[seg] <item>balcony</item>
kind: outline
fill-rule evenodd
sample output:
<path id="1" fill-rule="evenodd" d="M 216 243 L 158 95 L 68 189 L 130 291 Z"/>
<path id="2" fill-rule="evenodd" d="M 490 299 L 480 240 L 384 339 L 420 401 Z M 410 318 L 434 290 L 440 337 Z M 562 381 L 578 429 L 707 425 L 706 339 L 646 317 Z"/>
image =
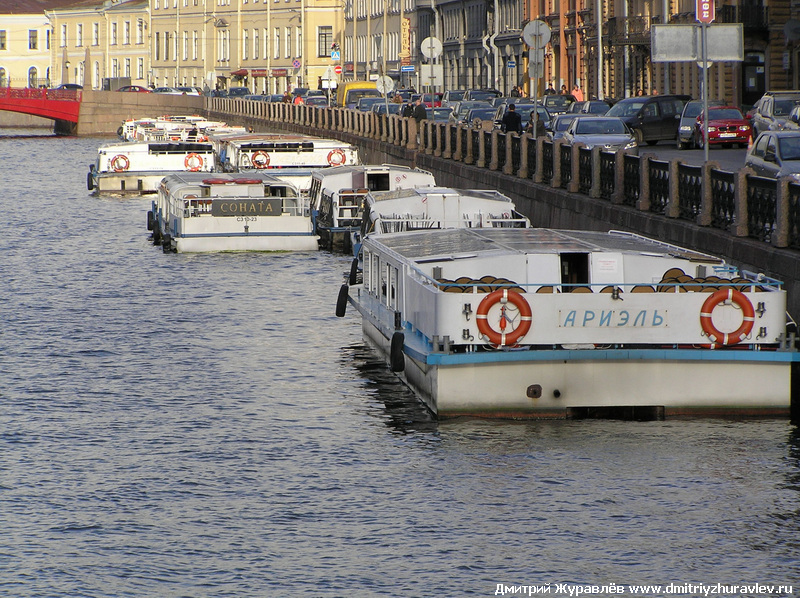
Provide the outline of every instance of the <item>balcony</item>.
<path id="1" fill-rule="evenodd" d="M 651 25 L 661 23 L 661 16 L 647 17 L 638 16 L 640 17 L 615 17 L 608 20 L 606 29 L 608 42 L 610 46 L 650 46 L 651 42 Z"/>

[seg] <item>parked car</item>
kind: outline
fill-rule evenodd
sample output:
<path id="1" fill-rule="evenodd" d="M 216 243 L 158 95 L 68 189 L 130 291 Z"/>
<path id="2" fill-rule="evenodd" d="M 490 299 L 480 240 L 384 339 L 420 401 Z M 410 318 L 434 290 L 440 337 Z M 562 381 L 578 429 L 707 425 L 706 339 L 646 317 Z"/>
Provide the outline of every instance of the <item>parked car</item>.
<path id="1" fill-rule="evenodd" d="M 471 89 L 466 91 L 463 97 L 463 100 L 481 100 L 490 101 L 497 97 L 502 96 L 502 93 L 496 90 L 490 89 L 485 89 L 479 90 L 475 89 Z"/>
<path id="2" fill-rule="evenodd" d="M 744 165 L 753 169 L 758 176 L 777 178 L 784 176 L 793 176 L 800 179 L 800 131 L 792 130 L 788 131 L 767 131 L 759 134 L 745 158 Z"/>
<path id="3" fill-rule="evenodd" d="M 228 88 L 228 92 L 227 97 L 231 97 L 240 98 L 252 94 L 251 90 L 247 87 L 236 86 L 238 87 L 232 87 Z"/>
<path id="4" fill-rule="evenodd" d="M 203 95 L 201 90 L 199 88 L 190 86 L 180 86 L 176 88 L 176 89 L 182 92 L 187 95 L 194 95 L 199 96 Z"/>
<path id="5" fill-rule="evenodd" d="M 752 129 L 750 124 L 739 109 L 733 106 L 716 106 L 708 110 L 708 142 L 709 146 L 720 144 L 726 147 L 731 147 L 733 143 L 738 143 L 739 147 L 746 148 L 752 137 Z M 704 133 L 704 122 L 705 116 L 702 112 L 697 118 L 694 131 L 695 143 L 700 148 L 704 147 L 705 142 Z"/>
<path id="6" fill-rule="evenodd" d="M 621 118 L 605 116 L 577 116 L 569 125 L 563 136 L 564 141 L 570 144 L 583 143 L 589 148 L 600 146 L 605 150 L 616 151 L 621 149 L 630 150 L 634 153 L 638 153 L 638 145 L 634 133 Z"/>
<path id="7" fill-rule="evenodd" d="M 550 94 L 543 97 L 543 105 L 553 117 L 555 115 L 567 112 L 571 104 L 575 102 L 576 98 L 570 94 Z"/>
<path id="8" fill-rule="evenodd" d="M 178 90 L 177 88 L 165 86 L 160 87 L 153 88 L 153 93 L 173 95 L 184 95 L 184 92 Z"/>
<path id="9" fill-rule="evenodd" d="M 619 117 L 634 131 L 640 143 L 656 144 L 661 140 L 676 140 L 680 120 L 680 116 L 684 106 L 691 98 L 687 95 L 655 95 L 634 97 L 623 99 L 613 105 L 605 115 L 611 117 Z"/>
<path id="10" fill-rule="evenodd" d="M 554 141 L 562 137 L 572 121 L 579 116 L 588 116 L 572 113 L 567 113 L 565 114 L 561 114 L 554 116 L 547 127 L 546 127 L 548 140 Z"/>
<path id="11" fill-rule="evenodd" d="M 442 100 L 442 106 L 448 107 L 452 107 L 456 102 L 462 101 L 465 94 L 466 94 L 466 90 L 446 90 L 443 95 Z"/>
<path id="12" fill-rule="evenodd" d="M 82 90 L 83 86 L 79 84 L 71 83 L 64 83 L 55 87 L 55 89 L 70 90 Z"/>
<path id="13" fill-rule="evenodd" d="M 483 100 L 476 100 L 472 101 L 468 100 L 456 101 L 451 107 L 452 111 L 450 118 L 450 122 L 458 123 L 465 122 L 465 118 L 468 111 L 472 109 L 483 108 L 492 108 L 491 104 Z"/>
<path id="14" fill-rule="evenodd" d="M 131 85 L 127 86 L 122 86 L 115 91 L 122 92 L 148 93 L 152 93 L 151 89 L 143 86 L 135 85 Z"/>
<path id="15" fill-rule="evenodd" d="M 366 112 L 371 110 L 372 105 L 383 102 L 384 104 L 386 100 L 382 97 L 362 97 L 356 102 L 355 109 L 359 111 L 363 111 Z"/>
<path id="16" fill-rule="evenodd" d="M 605 115 L 611 107 L 611 104 L 603 100 L 591 100 L 583 102 L 580 108 L 579 114 L 586 114 Z"/>
<path id="17" fill-rule="evenodd" d="M 758 107 L 753 114 L 752 119 L 752 123 L 754 136 L 769 130 L 779 130 L 783 129 L 794 106 L 800 103 L 800 90 L 785 91 L 767 91 L 757 103 Z"/>
<path id="18" fill-rule="evenodd" d="M 690 100 L 685 104 L 680 116 L 676 142 L 677 148 L 683 150 L 693 148 L 696 142 L 695 135 L 695 130 L 696 120 L 702 111 L 704 103 L 702 100 Z M 709 100 L 709 106 L 713 106 L 722 105 L 722 102 L 718 100 Z"/>
<path id="19" fill-rule="evenodd" d="M 574 114 L 580 113 L 582 108 L 585 103 L 586 105 L 586 101 L 576 101 L 569 105 L 566 113 L 576 113 Z"/>
<path id="20" fill-rule="evenodd" d="M 526 132 L 532 132 L 532 119 L 534 110 L 533 107 L 523 106 L 519 110 L 523 123 L 523 127 Z M 545 130 L 550 126 L 553 116 L 546 107 L 538 103 L 535 108 L 537 113 L 537 119 L 541 121 Z"/>
<path id="21" fill-rule="evenodd" d="M 509 108 L 512 104 L 515 106 L 515 110 L 520 116 L 522 121 L 521 125 L 523 130 L 524 131 L 530 118 L 530 114 L 534 107 L 533 101 L 520 98 L 510 98 L 510 100 L 523 100 L 522 104 L 514 101 L 510 101 L 506 103 L 502 103 L 495 107 L 495 115 L 494 119 L 496 128 L 501 129 L 503 119 L 507 113 Z"/>
<path id="22" fill-rule="evenodd" d="M 438 122 L 448 122 L 449 117 L 452 109 L 448 107 L 427 107 L 426 110 L 428 120 L 432 120 Z"/>
<path id="23" fill-rule="evenodd" d="M 438 92 L 433 94 L 427 93 L 422 94 L 422 102 L 427 108 L 434 107 L 440 107 L 443 94 L 440 92 Z"/>
<path id="24" fill-rule="evenodd" d="M 387 104 L 383 102 L 373 104 L 372 111 L 378 114 L 387 114 L 387 106 L 388 108 L 388 114 L 393 115 L 400 115 L 404 106 L 402 103 L 398 103 L 390 102 Z"/>
<path id="25" fill-rule="evenodd" d="M 328 98 L 323 95 L 304 96 L 304 104 L 308 106 L 328 106 Z"/>
<path id="26" fill-rule="evenodd" d="M 476 125 L 476 121 L 480 121 L 482 123 L 487 121 L 493 123 L 494 123 L 494 116 L 496 112 L 495 108 L 488 106 L 476 108 L 468 110 L 464 117 L 464 121 L 469 127 L 473 127 Z"/>

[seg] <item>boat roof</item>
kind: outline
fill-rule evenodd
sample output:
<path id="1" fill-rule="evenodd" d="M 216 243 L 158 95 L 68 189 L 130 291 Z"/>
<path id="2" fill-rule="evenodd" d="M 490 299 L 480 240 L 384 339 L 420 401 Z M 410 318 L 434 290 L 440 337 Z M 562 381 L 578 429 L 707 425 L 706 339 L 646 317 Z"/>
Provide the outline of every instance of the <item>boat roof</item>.
<path id="1" fill-rule="evenodd" d="M 172 141 L 160 140 L 162 141 L 149 140 L 137 141 L 125 141 L 117 143 L 106 144 L 99 147 L 98 151 L 103 152 L 111 150 L 123 152 L 129 152 L 139 150 L 145 151 L 164 152 L 170 151 L 175 152 L 183 151 L 190 152 L 202 152 L 204 153 L 213 152 L 213 146 L 206 142 Z"/>
<path id="2" fill-rule="evenodd" d="M 540 228 L 463 228 L 402 232 L 366 237 L 409 261 L 418 263 L 475 257 L 479 254 L 534 254 L 591 253 L 603 252 L 644 254 L 654 257 L 676 257 L 689 260 L 725 264 L 723 259 L 638 235 L 621 231 L 598 232 L 594 231 L 575 231 Z"/>
<path id="3" fill-rule="evenodd" d="M 241 185 L 246 184 L 260 184 L 285 185 L 296 189 L 296 186 L 291 183 L 281 179 L 273 174 L 268 174 L 260 172 L 234 173 L 199 172 L 175 172 L 164 177 L 163 182 L 168 188 L 174 185 L 202 185 L 227 184 L 229 183 Z"/>
<path id="4" fill-rule="evenodd" d="M 369 195 L 377 202 L 400 199 L 417 198 L 423 198 L 432 196 L 453 197 L 468 197 L 514 204 L 510 198 L 495 190 L 465 189 L 461 189 L 446 187 L 422 187 L 420 188 L 402 188 L 385 191 L 374 191 Z"/>

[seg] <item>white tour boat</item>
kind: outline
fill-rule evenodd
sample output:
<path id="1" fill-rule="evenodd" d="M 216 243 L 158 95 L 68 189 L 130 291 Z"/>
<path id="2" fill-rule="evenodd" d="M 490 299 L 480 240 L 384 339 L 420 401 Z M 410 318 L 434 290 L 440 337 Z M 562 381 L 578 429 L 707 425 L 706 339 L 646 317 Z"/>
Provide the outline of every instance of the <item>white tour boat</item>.
<path id="1" fill-rule="evenodd" d="M 467 190 L 444 187 L 428 187 L 424 188 L 403 188 L 390 191 L 380 191 L 367 194 L 364 199 L 364 212 L 359 229 L 353 232 L 351 243 L 354 255 L 359 256 L 362 238 L 367 234 L 378 235 L 411 230 L 498 227 L 525 228 L 531 226 L 528 218 L 517 212 L 513 200 L 497 191 L 473 189 Z"/>
<path id="2" fill-rule="evenodd" d="M 352 144 L 332 139 L 324 139 L 310 136 L 279 133 L 261 133 L 231 134 L 221 131 L 209 134 L 209 140 L 214 146 L 218 159 L 217 170 L 221 172 L 243 172 L 292 168 L 316 169 L 347 164 L 361 164 L 358 148 Z"/>
<path id="3" fill-rule="evenodd" d="M 342 317 L 349 301 L 361 314 L 364 337 L 376 347 L 433 412 L 442 417 L 466 415 L 496 417 L 611 417 L 658 419 L 672 415 L 787 415 L 800 371 L 793 324 L 786 314 L 786 292 L 779 281 L 738 270 L 720 259 L 634 234 L 614 231 L 606 233 L 542 229 L 467 228 L 366 235 L 363 242 L 363 283 L 342 286 L 335 310 Z"/>
<path id="4" fill-rule="evenodd" d="M 221 121 L 210 121 L 200 115 L 166 115 L 153 118 L 129 119 L 124 121 L 116 133 L 125 141 L 207 141 L 207 134 L 216 131 L 225 131 L 229 133 L 243 133 L 247 130 L 243 127 L 232 127 Z"/>
<path id="5" fill-rule="evenodd" d="M 104 145 L 99 148 L 96 162 L 90 165 L 87 175 L 87 188 L 101 193 L 128 194 L 154 193 L 163 177 L 174 172 L 210 172 L 214 170 L 215 158 L 213 147 L 208 143 L 170 141 L 164 142 L 149 141 L 151 142 L 124 142 Z"/>
<path id="6" fill-rule="evenodd" d="M 148 216 L 148 229 L 152 231 L 154 244 L 161 244 L 164 251 L 189 252 L 260 251 L 288 251 L 317 250 L 317 243 L 307 206 L 297 188 L 267 173 L 229 174 L 177 173 L 163 178 Z"/>
<path id="7" fill-rule="evenodd" d="M 315 221 L 315 229 L 320 238 L 320 246 L 331 251 L 351 252 L 350 242 L 352 233 L 360 228 L 366 195 L 371 192 L 409 188 L 421 188 L 436 186 L 435 177 L 429 172 L 421 169 L 391 164 L 347 165 L 321 169 L 314 171 L 310 191 L 310 197 L 312 216 Z"/>

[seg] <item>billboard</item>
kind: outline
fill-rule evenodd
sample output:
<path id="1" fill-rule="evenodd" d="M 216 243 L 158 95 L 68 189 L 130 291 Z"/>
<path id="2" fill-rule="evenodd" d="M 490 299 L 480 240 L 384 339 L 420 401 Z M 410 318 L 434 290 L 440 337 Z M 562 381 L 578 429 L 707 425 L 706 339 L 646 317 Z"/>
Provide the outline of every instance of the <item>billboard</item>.
<path id="1" fill-rule="evenodd" d="M 702 61 L 702 52 L 701 25 L 687 24 L 685 25 L 651 25 L 651 60 L 655 62 Z M 708 61 L 743 61 L 743 26 L 740 22 L 732 24 L 713 24 L 705 27 L 707 36 L 706 45 Z"/>

